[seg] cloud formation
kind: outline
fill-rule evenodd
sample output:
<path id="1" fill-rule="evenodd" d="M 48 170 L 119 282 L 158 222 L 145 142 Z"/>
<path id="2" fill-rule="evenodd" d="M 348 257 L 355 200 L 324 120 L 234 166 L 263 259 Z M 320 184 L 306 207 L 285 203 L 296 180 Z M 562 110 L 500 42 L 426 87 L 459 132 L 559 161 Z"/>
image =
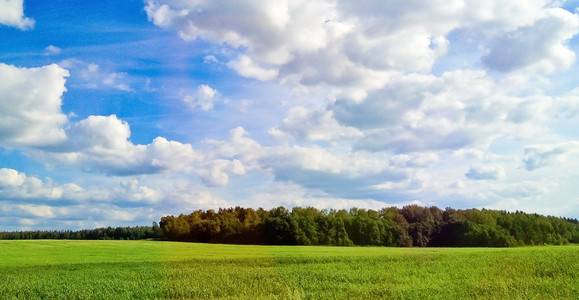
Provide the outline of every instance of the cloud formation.
<path id="1" fill-rule="evenodd" d="M 194 150 L 192 146 L 160 137 L 156 138 L 148 145 L 133 144 L 130 140 L 131 134 L 129 123 L 118 119 L 116 115 L 104 116 L 91 116 L 72 124 L 61 111 L 62 95 L 66 90 L 64 84 L 68 71 L 57 65 L 51 65 L 40 68 L 29 69 L 0 64 L 0 91 L 4 97 L 0 104 L 2 120 L 0 124 L 0 141 L 4 147 L 27 148 L 32 154 L 40 159 L 78 167 L 86 172 L 99 172 L 116 175 L 127 175 L 159 173 L 167 170 L 186 173 L 195 172 L 210 184 L 223 185 L 228 182 L 226 172 L 239 174 L 244 172 L 234 161 L 232 166 L 219 160 L 214 161 L 205 155 Z M 200 86 L 201 97 L 214 96 L 216 92 L 207 86 Z"/>
<path id="2" fill-rule="evenodd" d="M 22 30 L 26 30 L 34 28 L 35 20 L 31 19 L 24 16 L 23 1 L 25 0 L 0 0 L 0 24 L 16 27 Z"/>
<path id="3" fill-rule="evenodd" d="M 185 95 L 183 98 L 183 102 L 187 105 L 192 109 L 200 108 L 202 110 L 207 111 L 213 109 L 215 101 L 220 97 L 218 91 L 204 84 L 198 86 L 194 94 L 190 95 Z"/>
<path id="4" fill-rule="evenodd" d="M 549 1 L 536 1 L 529 3 L 503 3 L 499 1 L 455 1 L 448 5 L 422 1 L 405 4 L 376 1 L 365 1 L 353 3 L 346 1 L 283 1 L 267 5 L 250 1 L 234 5 L 213 1 L 180 2 L 157 0 L 148 0 L 145 9 L 151 22 L 161 27 L 176 31 L 186 41 L 201 39 L 217 44 L 225 44 L 237 49 L 246 49 L 245 53 L 231 59 L 228 65 L 243 76 L 264 80 L 273 80 L 305 86 L 332 86 L 336 96 L 358 101 L 365 98 L 368 92 L 385 86 L 393 72 L 428 72 L 439 58 L 449 53 L 452 43 L 459 45 L 463 41 L 450 41 L 448 35 L 454 30 L 466 39 L 479 41 L 479 48 L 488 50 L 479 54 L 489 68 L 505 72 L 534 65 L 547 72 L 569 67 L 575 56 L 565 43 L 579 31 L 577 15 L 550 5 Z M 237 17 L 230 17 L 234 11 Z"/>
<path id="5" fill-rule="evenodd" d="M 110 174 L 123 175 L 157 173 L 168 169 L 176 171 L 190 171 L 192 163 L 197 159 L 198 155 L 191 146 L 159 137 L 153 140 L 152 144 L 144 145 L 136 145 L 129 141 L 131 133 L 128 123 L 118 119 L 114 114 L 110 116 L 91 116 L 71 126 L 68 132 L 68 142 L 63 144 L 59 152 L 52 153 L 49 155 L 61 163 L 78 166 L 87 171 L 104 172 Z"/>
<path id="6" fill-rule="evenodd" d="M 575 141 L 557 144 L 548 144 L 527 146 L 524 150 L 524 155 L 523 162 L 527 171 L 533 171 L 539 168 L 545 167 L 559 163 L 565 162 L 570 156 L 579 153 L 579 142 Z"/>
<path id="7" fill-rule="evenodd" d="M 37 68 L 21 68 L 0 63 L 0 145 L 6 147 L 31 146 L 38 147 L 54 145 L 63 142 L 66 138 L 63 126 L 68 121 L 67 116 L 61 112 L 62 96 L 66 89 L 64 85 L 69 72 L 55 64 Z"/>
<path id="8" fill-rule="evenodd" d="M 495 38 L 492 43 L 488 54 L 482 58 L 485 65 L 492 69 L 504 72 L 508 72 L 527 67 L 534 67 L 546 72 L 551 72 L 558 69 L 562 69 L 570 67 L 575 61 L 575 53 L 567 47 L 566 42 L 574 36 L 579 30 L 579 20 L 577 16 L 561 9 L 553 9 L 547 11 L 545 17 L 534 21 L 532 25 L 522 26 L 513 31 L 507 32 Z"/>
<path id="9" fill-rule="evenodd" d="M 477 180 L 497 180 L 505 178 L 505 173 L 504 169 L 500 166 L 490 165 L 474 165 L 469 169 L 465 175 L 468 179 Z"/>

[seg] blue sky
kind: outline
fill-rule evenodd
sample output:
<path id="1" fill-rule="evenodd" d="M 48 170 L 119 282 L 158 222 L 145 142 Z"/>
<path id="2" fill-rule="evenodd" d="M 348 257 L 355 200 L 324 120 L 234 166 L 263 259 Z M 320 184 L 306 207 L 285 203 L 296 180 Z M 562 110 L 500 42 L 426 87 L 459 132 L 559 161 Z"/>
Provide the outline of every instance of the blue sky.
<path id="1" fill-rule="evenodd" d="M 0 230 L 43 229 L 70 229 L 149 224 L 167 214 L 187 213 L 193 210 L 234 206 L 261 207 L 378 208 L 411 204 L 459 208 L 489 208 L 578 218 L 579 212 L 579 97 L 577 60 L 579 24 L 576 1 L 431 1 L 295 1 L 179 1 L 175 0 L 79 1 L 0 1 Z"/>

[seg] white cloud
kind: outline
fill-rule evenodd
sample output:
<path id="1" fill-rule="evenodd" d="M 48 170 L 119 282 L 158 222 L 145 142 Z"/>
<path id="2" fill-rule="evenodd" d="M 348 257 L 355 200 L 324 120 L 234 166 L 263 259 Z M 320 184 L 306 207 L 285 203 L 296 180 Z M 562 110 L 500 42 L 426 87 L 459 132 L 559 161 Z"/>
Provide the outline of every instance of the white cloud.
<path id="1" fill-rule="evenodd" d="M 289 135 L 299 140 L 314 141 L 316 140 L 325 141 L 337 140 L 345 138 L 351 138 L 362 137 L 363 133 L 357 129 L 352 127 L 343 126 L 338 123 L 333 116 L 333 112 L 325 110 L 311 110 L 305 107 L 297 106 L 290 110 L 287 117 L 283 120 L 283 125 L 272 129 L 268 132 L 274 136 Z"/>
<path id="2" fill-rule="evenodd" d="M 204 62 L 204 63 L 208 64 L 213 63 L 219 63 L 219 60 L 213 55 L 209 55 L 205 56 L 203 60 Z"/>
<path id="3" fill-rule="evenodd" d="M 44 181 L 32 176 L 28 176 L 13 169 L 3 168 L 0 171 L 0 199 L 27 199 L 34 200 L 38 199 L 51 200 L 61 199 L 65 195 L 70 195 L 75 193 L 78 186 L 72 184 L 61 186 L 55 186 L 49 181 Z"/>
<path id="4" fill-rule="evenodd" d="M 330 87 L 334 96 L 360 101 L 369 93 L 387 85 L 392 72 L 429 72 L 438 60 L 451 52 L 454 44 L 459 45 L 473 42 L 478 49 L 473 64 L 483 57 L 489 67 L 505 71 L 530 66 L 535 68 L 529 71 L 547 72 L 568 67 L 574 60 L 574 55 L 566 42 L 577 33 L 577 16 L 556 7 L 557 3 L 542 0 L 507 3 L 500 1 L 452 1 L 443 5 L 430 1 L 413 1 L 406 3 L 370 0 L 360 2 L 319 0 L 315 1 L 281 1 L 266 5 L 257 1 L 245 1 L 234 4 L 217 1 L 180 2 L 163 0 L 148 0 L 145 9 L 151 22 L 161 27 L 176 31 L 185 41 L 200 39 L 216 44 L 225 44 L 237 50 L 238 55 L 230 59 L 228 65 L 243 76 L 264 80 L 275 80 L 298 87 Z"/>
<path id="5" fill-rule="evenodd" d="M 102 80 L 102 84 L 106 86 L 112 87 L 116 89 L 128 92 L 132 92 L 134 91 L 126 82 L 127 73 L 121 72 L 120 73 L 116 72 L 114 73 L 110 73 L 104 76 Z"/>
<path id="6" fill-rule="evenodd" d="M 133 144 L 129 139 L 131 135 L 129 124 L 118 119 L 114 114 L 110 116 L 91 116 L 73 125 L 67 130 L 68 142 L 60 146 L 55 152 L 42 154 L 61 163 L 78 166 L 86 171 L 102 172 L 121 175 L 156 173 L 166 170 L 190 172 L 194 163 L 199 160 L 200 156 L 190 145 L 168 140 L 162 137 L 155 138 L 152 143 L 147 145 Z"/>
<path id="7" fill-rule="evenodd" d="M 23 0 L 0 0 L 0 24 L 16 27 L 22 30 L 33 29 L 35 21 L 31 19 L 24 16 Z"/>
<path id="8" fill-rule="evenodd" d="M 126 122 L 120 120 L 114 115 L 109 116 L 90 116 L 73 125 L 67 132 L 71 137 L 72 149 L 93 149 L 89 151 L 101 151 L 116 150 L 127 151 L 131 148 L 131 144 L 128 140 L 131 134 L 129 126 Z"/>
<path id="9" fill-rule="evenodd" d="M 505 136 L 515 139 L 528 139 L 536 137 L 538 133 L 546 133 L 549 120 L 556 114 L 560 113 L 553 98 L 544 95 L 520 96 L 527 88 L 526 83 L 515 88 L 509 80 L 500 81 L 493 78 L 484 71 L 457 70 L 444 73 L 440 76 L 410 74 L 392 77 L 390 82 L 385 88 L 371 92 L 363 102 L 340 100 L 327 106 L 327 114 L 337 121 L 338 125 L 359 130 L 361 138 L 349 139 L 357 150 L 376 151 L 389 151 L 401 154 L 412 152 L 453 150 L 458 152 L 477 149 Z M 304 130 L 316 131 L 315 127 L 309 129 L 304 125 Z"/>
<path id="10" fill-rule="evenodd" d="M 175 196 L 170 188 L 157 188 L 144 185 L 134 178 L 124 180 L 115 186 L 115 180 L 109 180 L 112 184 L 102 182 L 95 186 L 82 187 L 74 183 L 56 184 L 49 178 L 42 180 L 17 171 L 13 169 L 1 168 L 0 173 L 0 218 L 6 216 L 25 218 L 31 220 L 50 218 L 80 220 L 90 218 L 105 219 L 109 222 L 115 222 L 139 219 L 144 219 L 148 223 L 152 216 L 158 218 L 163 212 L 151 213 L 151 206 L 163 206 L 163 202 L 171 201 Z M 149 211 L 145 216 L 143 210 Z"/>
<path id="11" fill-rule="evenodd" d="M 62 49 L 58 47 L 51 45 L 50 45 L 45 48 L 45 55 L 56 55 L 61 53 Z"/>
<path id="12" fill-rule="evenodd" d="M 141 185 L 137 179 L 130 179 L 132 180 L 121 181 L 120 186 L 120 190 L 118 194 L 119 195 L 115 195 L 119 200 L 123 202 L 125 201 L 134 202 L 142 204 L 146 203 L 148 204 L 155 203 L 159 202 L 162 198 L 163 194 L 160 190 Z"/>
<path id="13" fill-rule="evenodd" d="M 440 77 L 420 75 L 395 76 L 385 88 L 371 93 L 365 101 L 359 103 L 350 101 L 340 100 L 330 107 L 339 123 L 359 129 L 365 136 L 354 143 L 356 149 L 375 151 L 390 151 L 401 153 L 447 149 L 458 149 L 485 141 L 488 137 L 488 117 L 498 119 L 495 115 L 499 113 L 492 107 L 475 108 L 485 102 L 493 102 L 491 86 L 495 85 L 483 72 L 463 71 L 447 72 Z"/>
<path id="14" fill-rule="evenodd" d="M 170 188 L 165 192 L 165 197 L 158 207 L 158 214 L 177 214 L 188 211 L 190 212 L 199 209 L 214 209 L 220 207 L 231 207 L 233 204 L 212 193 L 212 190 L 204 186 L 200 186 L 189 181 L 185 182 L 177 180 L 172 180 L 166 183 Z"/>
<path id="15" fill-rule="evenodd" d="M 317 50 L 324 45 L 327 38 L 324 21 L 333 16 L 334 9 L 332 4 L 325 1 L 281 1 L 266 4 L 258 1 L 250 1 L 234 3 L 223 1 L 174 2 L 163 1 L 147 1 L 146 10 L 150 21 L 161 27 L 176 30 L 183 39 L 189 41 L 199 38 L 219 44 L 226 43 L 235 47 L 244 46 L 250 48 L 253 53 L 259 53 L 267 63 L 278 63 L 286 61 L 292 56 L 292 52 L 304 52 Z"/>
<path id="16" fill-rule="evenodd" d="M 236 60 L 230 61 L 227 65 L 236 71 L 243 76 L 257 79 L 263 81 L 271 80 L 277 77 L 279 71 L 275 69 L 266 69 L 259 66 L 255 64 L 249 56 L 245 55 L 240 55 Z"/>
<path id="17" fill-rule="evenodd" d="M 449 188 L 452 189 L 461 189 L 465 187 L 466 185 L 464 181 L 462 180 L 458 180 L 454 182 L 453 181 L 450 185 L 449 183 Z"/>
<path id="18" fill-rule="evenodd" d="M 534 145 L 525 147 L 523 161 L 525 168 L 529 171 L 567 161 L 571 155 L 579 153 L 579 142 L 573 141 L 557 144 L 550 144 Z"/>
<path id="19" fill-rule="evenodd" d="M 119 119 L 114 115 L 109 116 L 91 116 L 72 125 L 67 130 L 67 141 L 47 151 L 33 151 L 32 155 L 47 163 L 74 166 L 86 172 L 105 173 L 111 175 L 126 176 L 142 174 L 175 173 L 173 172 L 196 173 L 204 183 L 211 186 L 223 186 L 229 184 L 229 174 L 241 175 L 245 173 L 245 166 L 238 160 L 233 158 L 226 160 L 218 157 L 216 153 L 196 151 L 190 144 L 185 144 L 175 141 L 170 141 L 163 137 L 157 137 L 149 144 L 134 144 L 130 141 L 131 131 L 128 123 Z"/>
<path id="20" fill-rule="evenodd" d="M 77 230 L 82 229 L 113 226 L 133 226 L 149 224 L 154 219 L 159 220 L 161 215 L 152 211 L 151 207 L 121 207 L 105 203 L 79 204 L 71 204 L 64 206 L 58 206 L 43 204 L 22 204 L 10 202 L 2 202 L 2 208 L 0 208 L 0 219 L 15 220 L 6 226 L 10 230 L 36 230 L 40 229 L 51 230 L 58 228 L 75 229 Z"/>
<path id="21" fill-rule="evenodd" d="M 199 108 L 206 111 L 213 109 L 215 101 L 217 101 L 219 97 L 219 92 L 207 85 L 203 84 L 198 86 L 194 94 L 192 95 L 185 95 L 182 100 L 192 109 Z"/>
<path id="22" fill-rule="evenodd" d="M 11 169 L 4 168 L 0 169 L 0 186 L 5 187 L 11 187 L 20 186 L 25 182 L 26 178 L 25 174 L 19 173 L 15 170 Z"/>
<path id="23" fill-rule="evenodd" d="M 468 171 L 465 175 L 468 179 L 477 180 L 497 180 L 505 178 L 505 172 L 503 167 L 494 165 L 473 165 Z"/>
<path id="24" fill-rule="evenodd" d="M 332 197 L 331 195 L 322 192 L 314 193 L 298 184 L 286 183 L 282 183 L 265 191 L 253 195 L 248 199 L 243 202 L 247 202 L 247 206 L 255 206 L 270 209 L 282 205 L 288 208 L 296 206 L 307 207 L 314 207 L 320 209 L 349 209 L 353 207 L 374 209 L 378 209 L 389 206 L 392 204 L 371 199 L 355 199 Z"/>
<path id="25" fill-rule="evenodd" d="M 66 90 L 65 85 L 65 78 L 69 76 L 68 71 L 54 64 L 38 68 L 21 68 L 0 63 L 0 145 L 7 147 L 24 146 L 50 146 L 63 141 L 66 137 L 62 126 L 68 121 L 66 115 L 62 113 L 61 108 L 62 101 L 61 97 Z"/>
<path id="26" fill-rule="evenodd" d="M 476 149 L 460 149 L 458 150 L 453 152 L 452 155 L 453 158 L 464 159 L 479 159 L 483 158 L 484 154 L 484 152 L 480 150 Z"/>
<path id="27" fill-rule="evenodd" d="M 535 21 L 532 25 L 520 27 L 513 31 L 507 32 L 500 36 L 494 41 L 488 54 L 482 58 L 484 62 L 489 68 L 504 72 L 507 72 L 527 67 L 534 67 L 544 72 L 549 72 L 570 67 L 575 62 L 575 53 L 566 45 L 567 41 L 579 32 L 579 17 L 562 9 L 550 9 L 546 17 Z"/>
<path id="28" fill-rule="evenodd" d="M 23 213 L 30 215 L 34 217 L 48 218 L 52 218 L 55 217 L 55 209 L 52 207 L 44 205 L 32 205 L 29 204 L 25 205 L 21 205 L 18 207 L 22 212 Z"/>
<path id="29" fill-rule="evenodd" d="M 372 186 L 388 180 L 395 181 L 404 180 L 407 176 L 405 172 L 392 167 L 388 161 L 379 156 L 374 156 L 363 153 L 344 153 L 322 148 L 318 146 L 305 147 L 294 145 L 286 145 L 267 147 L 261 145 L 249 137 L 243 128 L 237 128 L 231 131 L 231 138 L 226 141 L 207 141 L 213 147 L 209 152 L 214 153 L 222 157 L 239 160 L 246 170 L 258 170 L 274 177 L 277 181 L 286 182 L 292 182 L 309 188 L 322 190 L 331 193 L 341 194 L 341 198 L 347 196 L 352 197 Z"/>
<path id="30" fill-rule="evenodd" d="M 439 156 L 435 153 L 417 153 L 413 154 L 402 154 L 394 156 L 391 159 L 392 164 L 396 166 L 403 167 L 412 167 L 410 168 L 419 167 L 423 167 L 430 166 L 436 164 L 439 160 Z"/>
<path id="31" fill-rule="evenodd" d="M 209 186 L 225 186 L 229 184 L 230 179 L 228 174 L 242 175 L 246 173 L 244 165 L 238 160 L 235 159 L 231 160 L 217 159 L 212 161 L 208 162 L 208 168 L 204 169 L 200 169 L 197 171 L 201 178 L 204 183 Z"/>
<path id="32" fill-rule="evenodd" d="M 150 161 L 153 166 L 163 169 L 176 171 L 189 172 L 195 170 L 196 164 L 200 161 L 202 161 L 202 154 L 198 152 L 189 144 L 185 144 L 175 141 L 170 141 L 162 137 L 157 137 L 152 144 L 147 145 L 146 161 Z"/>
<path id="33" fill-rule="evenodd" d="M 579 116 L 579 88 L 575 88 L 567 94 L 560 97 L 555 98 L 553 106 L 553 114 L 555 118 L 562 119 L 572 119 Z"/>

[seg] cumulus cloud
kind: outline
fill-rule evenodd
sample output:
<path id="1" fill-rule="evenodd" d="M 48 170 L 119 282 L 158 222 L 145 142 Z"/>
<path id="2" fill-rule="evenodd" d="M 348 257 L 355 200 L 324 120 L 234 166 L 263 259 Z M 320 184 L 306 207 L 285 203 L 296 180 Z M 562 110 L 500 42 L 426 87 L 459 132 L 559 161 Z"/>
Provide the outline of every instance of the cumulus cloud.
<path id="1" fill-rule="evenodd" d="M 49 230 L 54 230 L 55 228 L 80 229 L 105 227 L 110 226 L 141 226 L 144 224 L 149 224 L 151 219 L 157 219 L 161 216 L 153 212 L 150 207 L 118 207 L 109 203 L 77 204 L 70 204 L 66 206 L 56 206 L 44 204 L 22 204 L 11 202 L 3 202 L 0 211 L 0 219 L 11 221 L 5 227 L 9 230 L 36 230 L 40 229 Z"/>
<path id="2" fill-rule="evenodd" d="M 115 195 L 119 201 L 120 199 L 120 204 L 124 204 L 127 201 L 131 203 L 137 203 L 141 205 L 146 204 L 150 204 L 159 202 L 164 196 L 161 190 L 142 185 L 137 179 L 130 179 L 132 180 L 120 181 L 120 189 L 115 191 L 119 194 Z"/>
<path id="3" fill-rule="evenodd" d="M 301 1 L 285 1 L 267 4 L 256 1 L 233 3 L 225 1 L 171 2 L 163 1 L 148 1 L 145 9 L 151 22 L 161 27 L 176 30 L 182 38 L 189 41 L 199 38 L 208 40 L 215 43 L 226 43 L 235 47 L 242 46 L 250 47 L 252 51 L 262 54 L 269 63 L 278 63 L 286 61 L 291 57 L 293 51 L 300 52 L 314 51 L 322 47 L 326 38 L 326 31 L 323 27 L 325 22 L 333 13 L 332 4 L 322 1 L 305 2 Z"/>
<path id="4" fill-rule="evenodd" d="M 521 89 L 513 87 L 510 81 L 497 81 L 484 71 L 464 70 L 448 71 L 439 76 L 411 74 L 391 77 L 391 82 L 382 89 L 371 92 L 364 101 L 358 102 L 339 99 L 325 108 L 326 123 L 337 122 L 338 127 L 357 130 L 360 134 L 354 137 L 343 136 L 354 145 L 354 149 L 375 152 L 388 151 L 400 154 L 425 151 L 458 151 L 483 147 L 497 138 L 505 137 L 528 139 L 540 132 L 545 132 L 547 122 L 555 115 L 560 113 L 554 98 L 542 95 L 520 96 L 527 85 L 521 85 Z M 316 132 L 316 126 L 303 126 L 302 132 L 298 131 L 291 132 L 297 136 L 307 136 L 307 131 Z"/>
<path id="5" fill-rule="evenodd" d="M 278 70 L 274 69 L 266 69 L 259 66 L 255 64 L 249 56 L 245 55 L 241 55 L 236 60 L 230 61 L 227 65 L 238 72 L 240 74 L 245 77 L 254 78 L 263 81 L 274 79 L 278 74 Z"/>
<path id="6" fill-rule="evenodd" d="M 61 186 L 58 186 L 49 181 L 46 182 L 32 176 L 28 176 L 13 169 L 5 168 L 0 168 L 0 198 L 7 199 L 42 199 L 55 200 L 63 198 L 66 195 L 70 196 L 77 193 L 80 187 L 74 184 L 69 184 Z"/>
<path id="7" fill-rule="evenodd" d="M 495 165 L 474 165 L 469 169 L 465 175 L 468 179 L 477 180 L 499 180 L 505 178 L 505 172 L 503 167 Z"/>
<path id="8" fill-rule="evenodd" d="M 492 69 L 504 72 L 512 71 L 530 66 L 534 66 L 546 72 L 551 72 L 555 70 L 569 67 L 575 62 L 575 53 L 567 47 L 566 42 L 579 32 L 579 17 L 562 9 L 551 9 L 545 18 L 536 20 L 532 25 L 520 27 L 513 31 L 507 32 L 500 36 L 494 41 L 488 54 L 482 58 L 485 65 Z"/>
<path id="9" fill-rule="evenodd" d="M 222 157 L 239 159 L 245 170 L 258 170 L 266 174 L 270 174 L 277 180 L 283 182 L 292 182 L 306 187 L 339 194 L 343 197 L 358 197 L 359 193 L 371 186 L 387 181 L 400 181 L 406 179 L 407 173 L 392 167 L 389 162 L 378 157 L 367 156 L 363 153 L 343 153 L 322 148 L 318 146 L 305 147 L 296 145 L 264 146 L 249 137 L 243 128 L 239 127 L 232 130 L 230 139 L 223 141 L 207 141 L 213 148 L 208 152 L 217 154 Z"/>
<path id="10" fill-rule="evenodd" d="M 24 205 L 20 205 L 17 207 L 20 211 L 21 214 L 29 215 L 34 217 L 47 218 L 54 218 L 57 214 L 61 214 L 69 210 L 65 208 L 56 208 L 45 205 L 38 205 L 26 204 Z"/>
<path id="11" fill-rule="evenodd" d="M 68 120 L 61 110 L 62 101 L 61 97 L 66 90 L 64 83 L 69 75 L 68 71 L 54 64 L 38 68 L 21 68 L 0 63 L 0 144 L 6 147 L 27 146 L 39 147 L 52 145 L 62 142 L 66 137 L 63 127 Z"/>
<path id="12" fill-rule="evenodd" d="M 134 145 L 129 139 L 131 134 L 129 125 L 114 116 L 92 116 L 70 125 L 66 116 L 61 112 L 62 96 L 65 91 L 65 78 L 69 75 L 68 71 L 57 65 L 51 65 L 39 68 L 20 68 L 0 63 L 0 137 L 0 145 L 7 147 L 26 147 L 40 157 L 48 157 L 62 163 L 79 166 L 84 170 L 118 174 L 156 173 L 164 170 L 191 171 L 193 162 L 200 156 L 189 145 L 167 140 L 161 136 L 148 145 Z M 94 69 L 98 70 L 98 66 L 87 65 L 88 70 Z"/>
<path id="13" fill-rule="evenodd" d="M 274 208 L 282 205 L 286 207 L 291 207 L 298 206 L 305 207 L 309 206 L 321 209 L 349 209 L 354 207 L 378 209 L 389 205 L 387 203 L 372 199 L 359 198 L 355 199 L 334 197 L 324 192 L 313 193 L 309 190 L 298 184 L 288 183 L 281 183 L 261 193 L 252 196 L 246 200 L 250 206 L 254 205 L 268 209 Z"/>
<path id="14" fill-rule="evenodd" d="M 24 14 L 23 0 L 0 0 L 0 24 L 16 27 L 22 30 L 26 30 L 34 28 L 35 20 L 25 17 Z"/>
<path id="15" fill-rule="evenodd" d="M 308 85 L 318 85 L 328 83 L 336 87 L 343 86 L 341 94 L 349 95 L 353 98 L 363 98 L 365 91 L 357 87 L 359 83 L 371 89 L 385 81 L 374 72 L 348 59 L 341 48 L 346 41 L 345 37 L 356 23 L 354 19 L 341 19 L 341 13 L 333 2 L 325 1 L 284 1 L 265 5 L 256 1 L 236 4 L 205 1 L 194 3 L 180 3 L 160 1 L 147 1 L 146 10 L 150 20 L 158 26 L 177 31 L 184 40 L 202 39 L 218 44 L 224 43 L 234 48 L 243 47 L 247 52 L 230 59 L 227 65 L 243 76 L 263 80 L 279 79 L 286 82 Z M 229 17 L 235 11 L 236 18 Z M 238 16 L 241 11 L 243 17 Z"/>
<path id="16" fill-rule="evenodd" d="M 112 115 L 110 116 L 91 116 L 74 124 L 67 130 L 68 140 L 55 151 L 43 154 L 61 163 L 77 166 L 87 171 L 105 172 L 111 174 L 123 175 L 157 173 L 166 170 L 190 172 L 194 164 L 201 156 L 189 145 L 159 137 L 155 139 L 148 145 L 133 144 L 129 139 L 131 134 L 129 124 Z"/>
<path id="17" fill-rule="evenodd" d="M 66 90 L 64 84 L 68 71 L 57 65 L 29 69 L 0 64 L 0 92 L 2 96 L 0 103 L 0 145 L 6 147 L 25 147 L 30 155 L 50 164 L 55 163 L 74 166 L 88 172 L 99 172 L 114 175 L 152 174 L 166 171 L 190 173 L 194 172 L 200 176 L 204 182 L 213 185 L 224 185 L 228 183 L 228 174 L 243 174 L 244 170 L 237 160 L 226 161 L 194 150 L 192 145 L 168 140 L 162 137 L 157 137 L 149 144 L 135 144 L 130 141 L 131 131 L 128 123 L 119 119 L 116 115 L 104 116 L 91 116 L 72 124 L 61 111 L 62 95 Z M 218 96 L 218 92 L 203 84 L 198 90 L 197 99 L 203 107 L 208 105 L 207 101 Z M 98 72 L 98 66 L 88 64 L 87 72 Z"/>
<path id="18" fill-rule="evenodd" d="M 300 86 L 331 87 L 335 96 L 360 101 L 370 92 L 388 84 L 392 72 L 429 72 L 440 58 L 452 51 L 453 44 L 474 41 L 480 49 L 488 49 L 477 54 L 489 67 L 503 72 L 534 65 L 538 71 L 547 72 L 567 67 L 574 61 L 574 54 L 565 43 L 578 32 L 576 15 L 555 7 L 556 3 L 541 1 L 505 3 L 501 1 L 454 1 L 445 5 L 429 1 L 414 1 L 404 4 L 378 0 L 358 1 L 283 1 L 265 5 L 261 2 L 247 1 L 235 4 L 212 1 L 181 2 L 162 0 L 148 0 L 145 8 L 150 21 L 160 27 L 176 31 L 185 41 L 200 39 L 217 44 L 225 44 L 242 52 L 235 57 L 231 57 L 228 65 L 242 76 L 264 80 L 275 80 Z"/>
<path id="19" fill-rule="evenodd" d="M 524 150 L 524 156 L 523 160 L 526 170 L 531 171 L 544 167 L 564 162 L 569 159 L 570 156 L 579 152 L 579 142 L 574 141 L 557 144 L 547 144 L 527 146 Z"/>
<path id="20" fill-rule="evenodd" d="M 8 199 L 21 203 L 26 202 L 42 203 L 53 206 L 59 206 L 62 201 L 66 201 L 76 203 L 114 203 L 120 205 L 125 205 L 128 203 L 132 206 L 139 205 L 141 206 L 156 203 L 166 196 L 166 192 L 143 185 L 136 179 L 122 180 L 118 186 L 114 186 L 106 185 L 94 187 L 82 187 L 74 183 L 56 184 L 49 178 L 43 180 L 9 168 L 0 168 L 0 201 L 5 201 Z"/>
<path id="21" fill-rule="evenodd" d="M 39 151 L 33 151 L 32 155 L 43 161 L 55 164 L 74 166 L 86 172 L 99 173 L 121 176 L 127 176 L 143 174 L 156 174 L 166 172 L 196 173 L 204 183 L 211 186 L 223 186 L 229 184 L 229 174 L 240 175 L 245 173 L 245 167 L 235 158 L 224 159 L 219 157 L 214 153 L 194 150 L 192 145 L 168 140 L 163 137 L 158 137 L 148 144 L 135 144 L 130 141 L 131 131 L 128 123 L 119 119 L 114 115 L 109 116 L 90 116 L 76 123 L 70 125 L 67 129 L 67 140 L 59 145 L 47 150 Z M 129 188 L 133 185 L 125 185 Z"/>
<path id="22" fill-rule="evenodd" d="M 305 107 L 297 106 L 290 110 L 282 125 L 272 129 L 268 132 L 273 136 L 280 137 L 286 135 L 291 136 L 299 140 L 313 141 L 317 140 L 324 141 L 328 141 L 346 138 L 354 138 L 363 136 L 362 132 L 352 127 L 343 126 L 338 123 L 333 116 L 333 112 L 325 110 L 311 110 Z"/>
<path id="23" fill-rule="evenodd" d="M 493 97 L 493 93 L 498 87 L 484 72 L 461 70 L 445 73 L 439 77 L 428 75 L 411 75 L 395 77 L 385 88 L 373 92 L 362 102 L 339 100 L 329 107 L 340 124 L 357 128 L 365 135 L 354 143 L 356 149 L 371 151 L 392 151 L 396 153 L 402 153 L 450 149 L 455 150 L 480 143 L 489 137 L 489 122 L 504 122 L 501 112 L 505 113 L 509 110 L 500 106 L 504 100 Z"/>
<path id="24" fill-rule="evenodd" d="M 230 179 L 229 174 L 242 175 L 246 173 L 245 167 L 239 160 L 235 159 L 230 160 L 220 159 L 215 159 L 207 163 L 208 167 L 204 169 L 199 169 L 197 172 L 200 176 L 202 180 L 206 185 L 211 186 L 225 186 L 229 184 Z"/>
<path id="25" fill-rule="evenodd" d="M 219 92 L 207 85 L 203 84 L 198 86 L 194 94 L 190 95 L 185 95 L 183 98 L 183 102 L 187 105 L 192 109 L 200 108 L 205 111 L 213 109 L 215 101 L 217 101 L 219 97 Z"/>
<path id="26" fill-rule="evenodd" d="M 136 222 L 135 225 L 141 225 L 161 216 L 163 207 L 162 202 L 170 203 L 175 196 L 176 191 L 152 187 L 143 184 L 135 178 L 124 180 L 116 184 L 101 183 L 95 186 L 82 187 L 74 183 L 57 184 L 49 178 L 43 180 L 12 169 L 0 168 L 0 219 L 13 218 L 21 222 L 13 222 L 8 225 L 11 230 L 19 230 L 23 228 L 17 225 L 43 227 L 48 229 L 61 228 L 89 228 L 99 226 L 111 226 L 112 224 L 127 225 L 127 222 Z M 100 223 L 89 223 L 94 220 Z M 185 193 L 182 189 L 178 193 Z M 153 208 L 158 205 L 157 211 Z"/>

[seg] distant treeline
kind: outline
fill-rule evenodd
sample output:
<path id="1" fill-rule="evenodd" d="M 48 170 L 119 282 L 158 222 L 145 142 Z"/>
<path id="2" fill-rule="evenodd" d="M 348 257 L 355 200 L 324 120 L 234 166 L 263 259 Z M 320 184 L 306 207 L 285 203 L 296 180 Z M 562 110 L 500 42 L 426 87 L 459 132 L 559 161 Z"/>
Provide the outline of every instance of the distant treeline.
<path id="1" fill-rule="evenodd" d="M 400 208 L 392 207 L 375 210 L 353 208 L 349 210 L 321 210 L 311 207 L 294 207 L 291 211 L 283 207 L 268 210 L 237 207 L 217 210 L 198 210 L 188 215 L 166 216 L 161 219 L 160 225 L 165 239 L 177 241 L 244 244 L 315 245 L 336 245 L 340 246 L 363 245 L 397 246 L 404 247 L 416 246 L 455 247 L 505 247 L 531 245 L 579 243 L 579 220 L 533 214 L 482 209 L 457 210 L 449 208 L 442 210 L 436 207 L 425 207 L 411 205 Z"/>
<path id="2" fill-rule="evenodd" d="M 579 220 L 519 212 L 511 212 L 482 209 L 457 210 L 450 208 L 443 210 L 436 207 L 423 207 L 415 205 L 409 205 L 401 208 L 391 207 L 375 210 L 353 208 L 349 210 L 321 210 L 311 207 L 294 207 L 291 211 L 283 207 L 279 207 L 269 210 L 237 207 L 215 210 L 198 210 L 188 215 L 170 216 L 163 217 L 159 225 L 153 221 L 152 226 L 146 226 L 86 229 L 77 231 L 28 231 L 0 232 L 0 239 L 6 240 L 15 239 L 135 240 L 146 239 L 160 239 L 178 241 L 238 244 L 307 245 L 335 245 L 339 246 L 368 245 L 408 247 L 412 246 L 459 247 L 505 247 L 531 245 L 579 243 Z"/>
<path id="3" fill-rule="evenodd" d="M 76 231 L 64 230 L 66 231 L 26 231 L 4 232 L 0 232 L 0 240 L 42 239 L 61 239 L 84 240 L 129 240 L 152 239 L 161 239 L 164 234 L 156 222 L 151 226 L 121 227 L 114 228 L 110 227 L 104 228 L 88 229 Z"/>

